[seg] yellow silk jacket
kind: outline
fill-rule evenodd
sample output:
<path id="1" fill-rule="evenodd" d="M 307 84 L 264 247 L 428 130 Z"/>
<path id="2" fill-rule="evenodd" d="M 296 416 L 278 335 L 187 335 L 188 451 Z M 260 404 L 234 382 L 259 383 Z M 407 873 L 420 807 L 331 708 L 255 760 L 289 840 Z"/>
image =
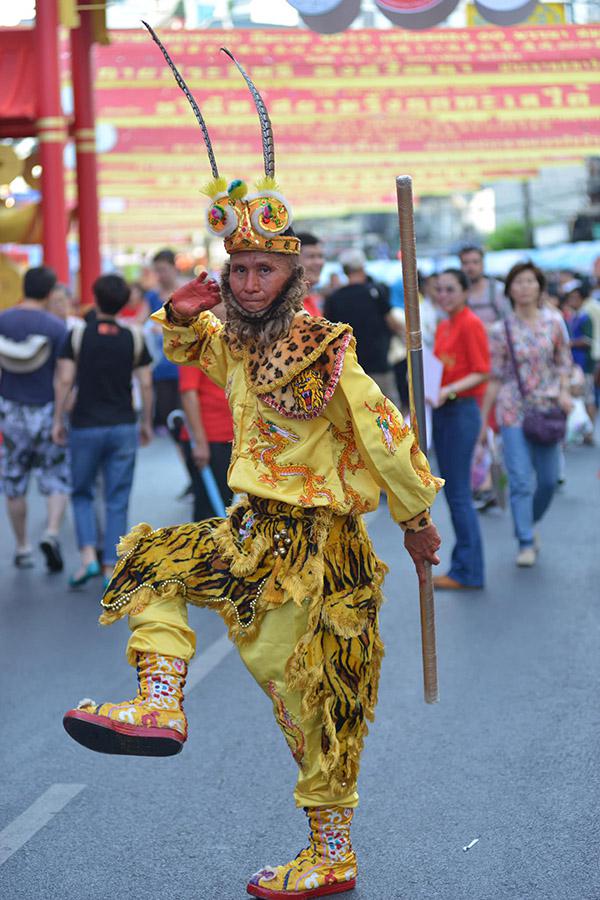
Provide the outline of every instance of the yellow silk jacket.
<path id="1" fill-rule="evenodd" d="M 358 363 L 350 327 L 297 313 L 288 334 L 268 348 L 268 355 L 252 344 L 243 347 L 225 333 L 224 327 L 211 312 L 203 312 L 189 326 L 170 324 L 163 308 L 151 317 L 163 326 L 165 356 L 178 365 L 196 365 L 226 392 L 234 421 L 234 440 L 228 478 L 231 490 L 305 507 L 327 506 L 337 515 L 358 514 L 377 509 L 381 488 L 386 492 L 392 517 L 398 523 L 418 530 L 429 522 L 427 511 L 444 482 L 431 474 L 426 457 L 419 451 L 413 434 L 398 411 Z"/>

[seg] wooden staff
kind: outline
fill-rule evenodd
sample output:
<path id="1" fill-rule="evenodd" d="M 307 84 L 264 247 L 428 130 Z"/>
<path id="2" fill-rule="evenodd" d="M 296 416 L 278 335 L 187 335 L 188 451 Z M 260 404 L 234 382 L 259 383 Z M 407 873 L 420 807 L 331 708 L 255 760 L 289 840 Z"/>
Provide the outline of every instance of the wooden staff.
<path id="1" fill-rule="evenodd" d="M 408 362 L 409 399 L 411 424 L 421 451 L 427 454 L 426 414 L 423 363 L 423 356 L 415 243 L 412 180 L 411 176 L 399 176 L 396 181 L 406 324 L 406 337 Z M 434 600 L 431 563 L 425 562 L 426 580 L 419 588 L 420 602 L 424 695 L 425 703 L 434 703 L 439 700 L 437 668 Z"/>

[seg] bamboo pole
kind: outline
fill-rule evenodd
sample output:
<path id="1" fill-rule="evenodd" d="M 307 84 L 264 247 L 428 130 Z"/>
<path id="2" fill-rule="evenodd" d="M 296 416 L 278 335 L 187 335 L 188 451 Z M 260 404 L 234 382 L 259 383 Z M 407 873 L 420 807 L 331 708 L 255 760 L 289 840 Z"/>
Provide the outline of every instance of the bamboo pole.
<path id="1" fill-rule="evenodd" d="M 421 450 L 426 454 L 427 444 L 422 337 L 421 332 L 414 223 L 412 180 L 411 176 L 399 176 L 396 180 L 406 323 L 410 414 L 412 427 Z M 435 627 L 435 615 L 431 563 L 425 563 L 425 583 L 419 586 L 424 689 L 425 702 L 431 704 L 439 700 Z"/>

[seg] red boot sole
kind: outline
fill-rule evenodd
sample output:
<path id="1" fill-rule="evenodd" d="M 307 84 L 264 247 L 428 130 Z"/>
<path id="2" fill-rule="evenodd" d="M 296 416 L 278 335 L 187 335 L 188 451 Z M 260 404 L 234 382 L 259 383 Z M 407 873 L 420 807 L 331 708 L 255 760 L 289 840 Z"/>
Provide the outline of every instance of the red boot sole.
<path id="1" fill-rule="evenodd" d="M 107 754 L 149 756 L 161 757 L 175 755 L 181 751 L 186 738 L 177 731 L 162 728 L 138 726 L 116 721 L 104 716 L 99 716 L 74 709 L 66 713 L 63 719 L 64 728 L 74 740 L 85 747 L 94 751 Z"/>
<path id="2" fill-rule="evenodd" d="M 299 892 L 295 891 L 273 891 L 263 887 L 251 884 L 247 884 L 247 893 L 265 900 L 311 900 L 318 897 L 351 891 L 356 887 L 356 878 L 346 882 L 333 884 Z"/>

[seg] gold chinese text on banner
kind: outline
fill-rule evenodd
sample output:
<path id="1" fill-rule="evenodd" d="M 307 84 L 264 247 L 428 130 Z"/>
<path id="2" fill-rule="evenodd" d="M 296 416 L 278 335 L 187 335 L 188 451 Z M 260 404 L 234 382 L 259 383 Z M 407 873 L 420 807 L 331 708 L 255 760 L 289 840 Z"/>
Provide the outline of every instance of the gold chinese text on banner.
<path id="1" fill-rule="evenodd" d="M 584 26 L 532 26 L 412 32 L 401 29 L 373 31 L 350 30 L 330 37 L 299 30 L 182 31 L 169 33 L 170 49 L 207 120 L 223 176 L 234 178 L 237 171 L 250 171 L 261 149 L 254 107 L 245 85 L 219 50 L 226 39 L 235 55 L 261 85 L 277 137 L 281 182 L 295 187 L 289 199 L 297 217 L 395 209 L 394 181 L 399 166 L 412 173 L 417 191 L 425 184 L 428 195 L 474 189 L 495 179 L 532 176 L 541 166 L 570 165 L 600 153 L 600 87 L 597 64 L 600 48 L 600 24 Z M 100 159 L 100 190 L 107 203 L 103 221 L 112 239 L 151 244 L 188 243 L 192 235 L 203 236 L 203 201 L 200 192 L 206 178 L 199 162 L 197 124 L 187 102 L 147 36 L 133 31 L 111 32 L 111 46 L 97 48 L 96 92 L 98 120 L 112 137 Z"/>

